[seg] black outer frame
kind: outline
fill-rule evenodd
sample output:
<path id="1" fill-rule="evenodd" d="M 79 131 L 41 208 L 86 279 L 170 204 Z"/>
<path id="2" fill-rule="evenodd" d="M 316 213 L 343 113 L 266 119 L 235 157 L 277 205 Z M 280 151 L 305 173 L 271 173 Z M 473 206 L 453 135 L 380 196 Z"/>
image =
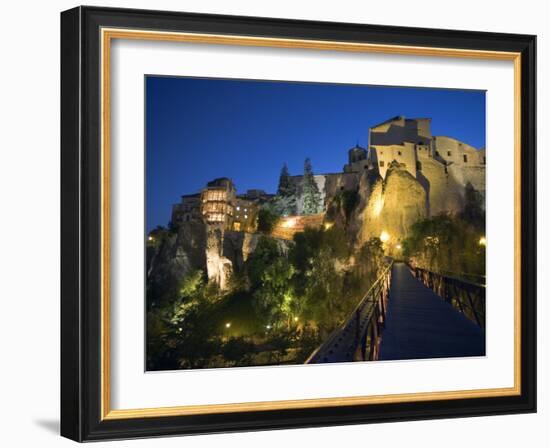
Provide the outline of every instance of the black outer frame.
<path id="1" fill-rule="evenodd" d="M 536 85 L 536 36 L 524 35 L 321 22 L 92 7 L 78 7 L 61 13 L 61 418 L 61 435 L 77 441 L 84 441 L 222 432 L 324 426 L 410 420 L 536 412 Z M 517 52 L 521 52 L 521 211 L 521 396 L 428 401 L 424 402 L 358 405 L 316 408 L 117 420 L 100 420 L 100 311 L 101 307 L 100 262 L 100 99 L 100 27 L 115 27 L 137 29 L 356 42 Z"/>

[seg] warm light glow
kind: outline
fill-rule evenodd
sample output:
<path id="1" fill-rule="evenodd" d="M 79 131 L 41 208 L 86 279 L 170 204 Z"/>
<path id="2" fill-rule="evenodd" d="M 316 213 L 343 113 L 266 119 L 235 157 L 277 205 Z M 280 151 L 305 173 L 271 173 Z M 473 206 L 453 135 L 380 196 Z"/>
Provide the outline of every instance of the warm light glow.
<path id="1" fill-rule="evenodd" d="M 331 229 L 333 227 L 334 223 L 330 222 L 326 222 L 324 225 L 324 229 L 327 230 Z"/>
<path id="2" fill-rule="evenodd" d="M 294 322 L 297 322 L 298 321 L 298 317 L 294 317 Z"/>
<path id="3" fill-rule="evenodd" d="M 486 237 L 484 236 L 482 236 L 479 241 L 479 245 L 482 246 L 486 246 Z"/>
<path id="4" fill-rule="evenodd" d="M 380 240 L 384 243 L 388 242 L 390 238 L 390 236 L 387 231 L 382 231 L 380 235 Z"/>
<path id="5" fill-rule="evenodd" d="M 384 206 L 384 201 L 382 197 L 380 197 L 374 201 L 373 210 L 374 216 L 379 216 Z"/>
<path id="6" fill-rule="evenodd" d="M 229 322 L 228 321 L 225 325 L 226 328 L 230 328 L 231 327 L 231 323 Z"/>
<path id="7" fill-rule="evenodd" d="M 295 226 L 296 224 L 296 219 L 294 218 L 290 218 L 283 221 L 285 222 L 282 223 L 282 227 L 287 228 L 291 228 Z"/>
<path id="8" fill-rule="evenodd" d="M 153 236 L 148 236 L 148 241 L 153 241 L 154 240 Z"/>
<path id="9" fill-rule="evenodd" d="M 271 325 L 266 325 L 266 329 L 269 329 L 267 330 L 271 329 Z"/>
<path id="10" fill-rule="evenodd" d="M 396 247 L 396 249 L 401 250 L 402 248 L 401 244 L 397 244 Z"/>

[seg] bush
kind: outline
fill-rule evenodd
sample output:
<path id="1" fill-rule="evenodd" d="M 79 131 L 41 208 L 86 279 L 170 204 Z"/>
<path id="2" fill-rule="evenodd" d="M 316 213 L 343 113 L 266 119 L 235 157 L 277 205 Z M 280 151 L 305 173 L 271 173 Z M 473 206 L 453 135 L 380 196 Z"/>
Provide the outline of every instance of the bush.
<path id="1" fill-rule="evenodd" d="M 404 256 L 412 259 L 420 267 L 437 272 L 450 272 L 461 274 L 485 275 L 485 248 L 478 243 L 482 233 L 472 224 L 452 215 L 442 214 L 434 217 L 421 220 L 415 223 L 411 228 L 408 237 L 403 241 Z"/>
<path id="2" fill-rule="evenodd" d="M 279 220 L 279 215 L 272 210 L 264 207 L 259 210 L 258 217 L 258 231 L 265 233 L 271 233 Z"/>

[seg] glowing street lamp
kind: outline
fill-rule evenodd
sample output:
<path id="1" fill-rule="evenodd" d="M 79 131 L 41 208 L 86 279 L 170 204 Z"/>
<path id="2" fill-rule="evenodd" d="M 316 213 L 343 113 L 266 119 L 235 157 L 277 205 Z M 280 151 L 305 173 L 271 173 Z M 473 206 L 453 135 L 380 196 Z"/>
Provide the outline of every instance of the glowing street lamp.
<path id="1" fill-rule="evenodd" d="M 225 323 L 225 328 L 229 329 L 231 327 L 231 323 L 230 322 L 226 322 L 228 323 Z"/>
<path id="2" fill-rule="evenodd" d="M 150 235 L 148 237 L 148 241 L 152 242 L 153 240 L 154 242 L 154 237 Z"/>
<path id="3" fill-rule="evenodd" d="M 479 245 L 482 246 L 486 246 L 486 238 L 487 237 L 483 236 L 479 239 Z"/>
<path id="4" fill-rule="evenodd" d="M 402 248 L 401 243 L 400 245 L 399 243 L 395 246 L 397 250 L 401 250 Z"/>
<path id="5" fill-rule="evenodd" d="M 380 240 L 384 243 L 388 242 L 390 238 L 390 236 L 388 232 L 384 230 L 384 231 L 381 232 L 380 236 Z"/>
<path id="6" fill-rule="evenodd" d="M 294 322 L 298 322 L 299 318 L 298 320 L 298 317 L 294 317 L 293 321 L 294 319 Z"/>

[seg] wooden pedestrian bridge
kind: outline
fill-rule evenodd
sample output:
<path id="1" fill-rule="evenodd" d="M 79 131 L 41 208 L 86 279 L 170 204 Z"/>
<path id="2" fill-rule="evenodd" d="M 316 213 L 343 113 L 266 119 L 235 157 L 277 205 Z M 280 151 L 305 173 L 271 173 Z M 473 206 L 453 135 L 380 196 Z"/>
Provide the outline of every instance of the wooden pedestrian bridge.
<path id="1" fill-rule="evenodd" d="M 485 356 L 485 286 L 483 280 L 446 273 L 437 273 L 413 267 L 401 262 L 390 262 L 345 322 L 332 333 L 322 345 L 318 347 L 305 363 L 326 363 L 371 360 L 394 360 L 478 356 Z"/>

